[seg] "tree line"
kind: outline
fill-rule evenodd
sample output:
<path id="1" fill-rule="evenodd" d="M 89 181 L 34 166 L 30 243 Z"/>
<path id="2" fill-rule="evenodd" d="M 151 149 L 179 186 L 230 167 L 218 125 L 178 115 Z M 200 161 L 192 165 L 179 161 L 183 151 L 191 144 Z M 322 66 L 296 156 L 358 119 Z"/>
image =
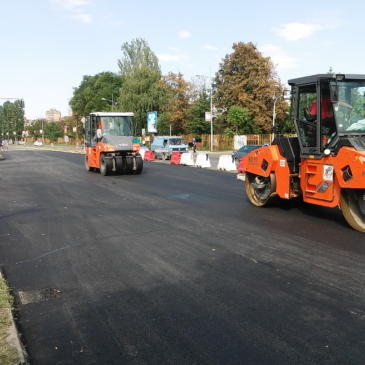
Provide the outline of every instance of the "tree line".
<path id="1" fill-rule="evenodd" d="M 24 130 L 24 111 L 21 105 L 21 100 L 17 100 L 14 102 L 7 101 L 2 105 L 0 105 L 0 131 L 2 139 L 9 138 L 14 139 L 14 138 L 18 139 L 22 137 L 22 134 Z"/>
<path id="2" fill-rule="evenodd" d="M 210 133 L 211 123 L 205 121 L 205 112 L 210 112 L 210 92 L 214 103 L 213 124 L 215 134 L 227 134 L 272 133 L 273 98 L 283 94 L 284 87 L 277 75 L 275 66 L 269 57 L 263 57 L 254 44 L 241 42 L 233 44 L 232 53 L 226 55 L 212 79 L 204 77 L 194 77 L 190 80 L 186 80 L 183 74 L 170 72 L 165 75 L 162 74 L 158 58 L 150 48 L 146 40 L 138 38 L 121 46 L 122 56 L 118 61 L 119 73 L 102 72 L 93 76 L 85 75 L 79 86 L 74 88 L 73 95 L 69 103 L 72 110 L 72 119 L 76 121 L 93 111 L 115 111 L 134 112 L 135 116 L 137 134 L 141 134 L 142 128 L 147 128 L 147 112 L 158 111 L 157 130 L 160 135 L 168 134 L 171 126 L 173 134 L 191 134 L 198 135 Z M 289 120 L 288 103 L 282 98 L 276 102 L 276 122 L 281 132 L 291 132 L 294 128 Z"/>

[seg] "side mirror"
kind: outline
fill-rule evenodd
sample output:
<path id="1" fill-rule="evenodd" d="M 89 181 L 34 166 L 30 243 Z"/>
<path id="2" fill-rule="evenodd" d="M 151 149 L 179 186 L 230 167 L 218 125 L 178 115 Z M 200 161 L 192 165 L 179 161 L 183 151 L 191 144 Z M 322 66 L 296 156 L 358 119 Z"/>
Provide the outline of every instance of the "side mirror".
<path id="1" fill-rule="evenodd" d="M 82 134 L 86 135 L 85 134 L 85 128 L 82 128 Z"/>
<path id="2" fill-rule="evenodd" d="M 101 129 L 97 129 L 97 138 L 101 139 L 103 137 L 102 132 L 102 130 Z"/>
<path id="3" fill-rule="evenodd" d="M 339 100 L 339 89 L 338 85 L 333 85 L 332 83 L 330 86 L 330 94 L 331 102 L 333 103 L 337 103 Z"/>

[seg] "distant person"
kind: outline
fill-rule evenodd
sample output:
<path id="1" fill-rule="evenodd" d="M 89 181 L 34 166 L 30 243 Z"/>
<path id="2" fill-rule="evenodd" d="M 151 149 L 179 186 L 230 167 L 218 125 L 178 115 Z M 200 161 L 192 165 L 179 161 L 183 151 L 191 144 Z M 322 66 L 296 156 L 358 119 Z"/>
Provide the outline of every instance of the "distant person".
<path id="1" fill-rule="evenodd" d="M 193 153 L 196 153 L 196 140 L 194 137 L 193 142 Z"/>

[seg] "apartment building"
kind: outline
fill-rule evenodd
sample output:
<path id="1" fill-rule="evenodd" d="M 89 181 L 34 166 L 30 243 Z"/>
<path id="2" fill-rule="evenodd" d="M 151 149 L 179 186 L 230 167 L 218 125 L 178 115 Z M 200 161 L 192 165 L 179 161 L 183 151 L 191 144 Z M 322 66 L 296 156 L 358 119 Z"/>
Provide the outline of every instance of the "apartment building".
<path id="1" fill-rule="evenodd" d="M 59 121 L 61 118 L 61 112 L 55 109 L 50 109 L 50 110 L 46 112 L 46 118 L 47 122 L 55 121 Z"/>

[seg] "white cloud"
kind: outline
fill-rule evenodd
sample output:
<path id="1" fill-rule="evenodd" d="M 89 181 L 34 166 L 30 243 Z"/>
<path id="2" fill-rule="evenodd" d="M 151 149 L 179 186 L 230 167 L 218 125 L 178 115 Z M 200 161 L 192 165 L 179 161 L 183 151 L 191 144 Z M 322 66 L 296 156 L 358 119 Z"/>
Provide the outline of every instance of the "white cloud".
<path id="1" fill-rule="evenodd" d="M 179 61 L 179 57 L 178 55 L 164 54 L 159 54 L 156 56 L 160 59 L 159 60 L 167 62 L 174 62 Z"/>
<path id="2" fill-rule="evenodd" d="M 216 50 L 220 50 L 216 47 L 212 46 L 208 44 L 207 43 L 204 47 L 204 49 L 218 51 Z"/>
<path id="3" fill-rule="evenodd" d="M 89 2 L 84 0 L 52 0 L 52 2 L 53 2 L 68 10 L 73 10 L 77 7 L 84 6 L 89 4 Z"/>
<path id="4" fill-rule="evenodd" d="M 191 37 L 191 33 L 188 31 L 180 31 L 179 33 L 179 37 L 182 38 L 189 38 Z"/>
<path id="5" fill-rule="evenodd" d="M 284 25 L 279 28 L 272 28 L 273 32 L 274 30 L 278 36 L 283 37 L 290 41 L 296 41 L 303 38 L 309 38 L 315 33 L 326 28 L 321 25 L 317 24 L 313 24 L 307 23 L 308 24 L 300 23 L 290 23 Z"/>
<path id="6" fill-rule="evenodd" d="M 75 19 L 80 21 L 84 23 L 90 23 L 92 22 L 92 18 L 90 14 L 86 14 L 85 11 L 84 7 L 90 5 L 90 2 L 85 0 L 49 0 L 52 2 L 59 5 L 59 7 L 60 7 L 73 14 L 75 14 L 70 16 L 71 19 Z"/>
<path id="7" fill-rule="evenodd" d="M 73 19 L 80 20 L 81 22 L 86 23 L 90 23 L 92 22 L 92 18 L 90 14 L 78 14 L 70 17 Z"/>
<path id="8" fill-rule="evenodd" d="M 297 65 L 298 59 L 294 58 L 290 56 L 284 51 L 280 48 L 280 47 L 269 44 L 267 44 L 260 47 L 259 46 L 259 51 L 266 57 L 270 57 L 274 63 L 275 64 L 277 64 L 277 69 L 288 69 L 297 67 Z"/>

